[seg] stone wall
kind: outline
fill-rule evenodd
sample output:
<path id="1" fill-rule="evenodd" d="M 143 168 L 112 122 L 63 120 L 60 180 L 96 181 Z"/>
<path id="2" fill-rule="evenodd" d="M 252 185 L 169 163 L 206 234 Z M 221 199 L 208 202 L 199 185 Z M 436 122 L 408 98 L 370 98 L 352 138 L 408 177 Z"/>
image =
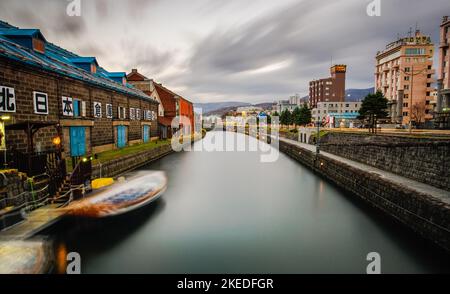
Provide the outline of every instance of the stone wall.
<path id="1" fill-rule="evenodd" d="M 297 146 L 284 142 L 280 141 L 280 151 L 285 153 L 292 158 L 305 165 L 345 190 L 359 197 L 368 203 L 386 213 L 421 235 L 437 244 L 448 251 L 450 251 L 450 205 L 442 202 L 437 199 L 425 194 L 421 194 L 405 186 L 392 182 L 377 175 L 354 168 L 345 164 L 328 158 L 321 155 L 317 156 L 312 152 Z"/>
<path id="2" fill-rule="evenodd" d="M 169 154 L 173 152 L 172 148 L 170 144 L 166 145 L 168 144 L 146 151 L 121 157 L 121 158 L 109 161 L 101 165 L 97 165 L 93 167 L 93 171 L 92 176 L 93 179 L 103 177 L 115 177 L 120 175 L 124 173 L 148 164 Z"/>
<path id="3" fill-rule="evenodd" d="M 384 135 L 374 136 L 347 134 L 336 134 L 330 133 L 321 138 L 321 149 L 327 152 L 372 166 L 440 188 L 450 191 L 450 140 L 441 139 L 417 138 L 413 138 L 397 136 L 388 136 Z"/>

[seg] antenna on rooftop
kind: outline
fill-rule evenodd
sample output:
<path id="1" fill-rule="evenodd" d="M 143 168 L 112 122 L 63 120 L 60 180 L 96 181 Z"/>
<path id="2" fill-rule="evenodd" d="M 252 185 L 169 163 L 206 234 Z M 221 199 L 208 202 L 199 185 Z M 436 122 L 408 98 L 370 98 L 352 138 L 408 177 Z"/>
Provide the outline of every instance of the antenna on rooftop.
<path id="1" fill-rule="evenodd" d="M 412 37 L 412 28 L 411 26 L 408 32 L 408 36 L 411 37 Z"/>

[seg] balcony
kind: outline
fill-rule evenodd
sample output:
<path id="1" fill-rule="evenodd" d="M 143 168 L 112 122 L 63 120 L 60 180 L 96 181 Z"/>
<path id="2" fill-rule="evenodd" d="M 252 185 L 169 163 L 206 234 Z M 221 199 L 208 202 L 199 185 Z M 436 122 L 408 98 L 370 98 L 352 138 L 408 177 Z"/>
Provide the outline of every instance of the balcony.
<path id="1" fill-rule="evenodd" d="M 442 42 L 441 42 L 439 47 L 441 48 L 445 48 L 449 47 L 449 43 L 447 39 L 446 41 Z"/>

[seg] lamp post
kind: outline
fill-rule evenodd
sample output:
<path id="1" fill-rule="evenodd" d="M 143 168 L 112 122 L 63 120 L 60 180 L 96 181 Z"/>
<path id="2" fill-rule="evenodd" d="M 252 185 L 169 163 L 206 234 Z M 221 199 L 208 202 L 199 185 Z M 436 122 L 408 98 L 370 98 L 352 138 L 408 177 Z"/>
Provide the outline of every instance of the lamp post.
<path id="1" fill-rule="evenodd" d="M 11 117 L 8 115 L 2 115 L 0 118 L 0 149 L 4 151 L 4 167 L 5 169 L 8 167 L 7 158 L 6 136 L 5 122 L 11 120 Z"/>
<path id="2" fill-rule="evenodd" d="M 320 153 L 320 114 L 318 114 L 317 125 L 317 130 L 316 147 L 316 155 L 319 155 Z"/>

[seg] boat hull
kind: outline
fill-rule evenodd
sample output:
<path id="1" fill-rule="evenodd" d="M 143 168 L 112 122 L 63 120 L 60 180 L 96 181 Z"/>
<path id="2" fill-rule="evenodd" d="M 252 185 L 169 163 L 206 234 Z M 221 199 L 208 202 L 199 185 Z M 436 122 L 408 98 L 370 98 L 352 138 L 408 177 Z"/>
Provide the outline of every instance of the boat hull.
<path id="1" fill-rule="evenodd" d="M 125 214 L 143 207 L 159 199 L 165 191 L 167 186 L 167 179 L 164 173 L 158 172 L 140 174 L 123 183 L 117 183 L 106 188 L 102 191 L 98 191 L 91 196 L 82 200 L 72 203 L 68 208 L 70 215 L 75 216 L 93 218 L 104 218 L 117 216 Z"/>

